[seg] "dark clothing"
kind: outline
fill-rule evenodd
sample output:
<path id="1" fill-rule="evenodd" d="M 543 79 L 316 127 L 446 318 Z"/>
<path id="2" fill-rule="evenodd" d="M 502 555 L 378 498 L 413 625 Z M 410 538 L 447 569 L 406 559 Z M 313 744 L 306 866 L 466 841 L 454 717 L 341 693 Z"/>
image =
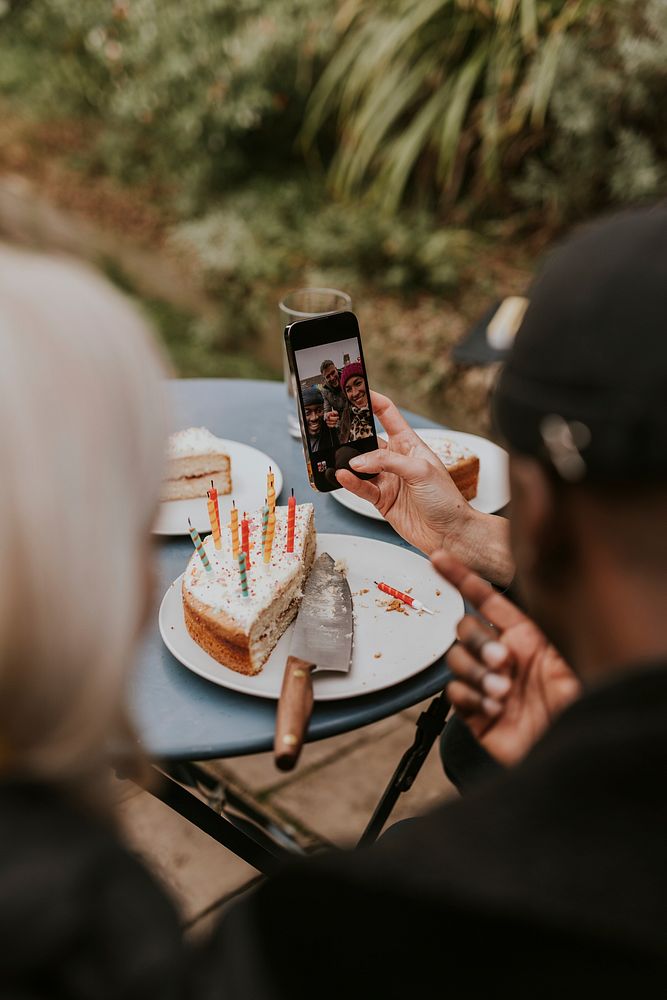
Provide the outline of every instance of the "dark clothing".
<path id="1" fill-rule="evenodd" d="M 49 790 L 16 785 L 0 786 L 0 994 L 6 1000 L 66 997 L 70 1000 L 165 1000 L 209 998 L 228 1000 L 328 1000 L 414 997 L 455 990 L 470 996 L 554 997 L 569 996 L 658 996 L 667 973 L 667 889 L 665 847 L 667 824 L 667 668 L 630 677 L 590 694 L 568 709 L 523 764 L 484 783 L 465 798 L 410 823 L 370 849 L 297 863 L 231 908 L 205 947 L 190 951 L 182 944 L 175 912 L 144 868 L 106 831 Z"/>
<path id="2" fill-rule="evenodd" d="M 330 428 L 323 422 L 320 432 L 316 437 L 309 436 L 309 442 L 312 453 L 316 453 L 326 451 L 334 451 L 339 445 L 338 435 L 335 429 Z"/>
<path id="3" fill-rule="evenodd" d="M 503 767 L 492 757 L 487 752 L 475 738 L 466 724 L 454 711 L 448 719 L 440 740 L 440 755 L 444 771 L 448 778 L 461 794 L 466 794 L 481 781 L 492 778 L 503 771 Z"/>
<path id="4" fill-rule="evenodd" d="M 112 834 L 45 788 L 27 785 L 6 785 L 0 788 L 0 996 L 5 1000 L 35 1000 L 39 998 L 66 998 L 74 1000 L 173 998 L 181 996 L 184 979 L 183 947 L 176 913 L 145 869 L 118 842 Z"/>
<path id="5" fill-rule="evenodd" d="M 224 927 L 226 949 L 243 953 L 244 966 L 262 971 L 262 978 L 248 994 L 253 1000 L 358 997 L 401 998 L 434 995 L 442 990 L 453 995 L 534 997 L 660 995 L 667 972 L 667 668 L 638 674 L 592 692 L 567 710 L 521 765 L 482 783 L 466 797 L 396 831 L 373 848 L 303 863 L 265 884 L 230 913 Z"/>

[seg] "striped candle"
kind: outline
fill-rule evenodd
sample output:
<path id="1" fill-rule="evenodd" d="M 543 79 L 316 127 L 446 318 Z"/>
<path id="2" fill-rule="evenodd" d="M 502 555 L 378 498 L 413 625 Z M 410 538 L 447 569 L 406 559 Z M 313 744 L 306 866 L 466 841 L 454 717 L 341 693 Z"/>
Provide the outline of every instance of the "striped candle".
<path id="1" fill-rule="evenodd" d="M 275 481 L 275 477 L 270 466 L 269 467 L 269 471 L 267 475 L 267 503 L 270 511 L 275 511 L 276 502 Z"/>
<path id="2" fill-rule="evenodd" d="M 221 550 L 221 536 L 218 515 L 216 511 L 216 505 L 212 496 L 213 491 L 208 491 L 207 496 L 208 497 L 207 504 L 210 524 L 216 550 Z"/>
<path id="3" fill-rule="evenodd" d="M 245 511 L 241 524 L 241 547 L 246 556 L 246 567 L 249 571 L 251 567 L 250 552 L 249 527 L 249 522 Z"/>
<path id="4" fill-rule="evenodd" d="M 264 549 L 264 562 L 268 564 L 271 559 L 272 547 L 275 531 L 276 518 L 275 511 L 269 510 L 266 543 Z"/>
<path id="5" fill-rule="evenodd" d="M 293 489 L 292 488 L 288 503 L 287 536 L 286 551 L 291 554 L 294 550 L 295 522 L 296 506 L 296 502 Z"/>
<path id="6" fill-rule="evenodd" d="M 268 528 L 269 512 L 269 508 L 267 503 L 265 503 L 262 513 L 262 551 L 266 562 L 266 541 Z"/>
<path id="7" fill-rule="evenodd" d="M 211 572 L 212 568 L 207 556 L 200 536 L 196 529 L 192 525 L 190 519 L 188 518 L 189 529 L 192 540 L 196 550 L 207 572 Z"/>
<path id="8" fill-rule="evenodd" d="M 239 538 L 239 530 L 238 511 L 233 500 L 230 524 L 232 544 L 232 551 L 234 559 L 238 559 L 240 549 Z"/>
<path id="9" fill-rule="evenodd" d="M 241 589 L 243 597 L 249 597 L 249 592 L 246 565 L 246 556 L 245 552 L 241 551 L 238 556 L 238 561 L 240 576 Z"/>

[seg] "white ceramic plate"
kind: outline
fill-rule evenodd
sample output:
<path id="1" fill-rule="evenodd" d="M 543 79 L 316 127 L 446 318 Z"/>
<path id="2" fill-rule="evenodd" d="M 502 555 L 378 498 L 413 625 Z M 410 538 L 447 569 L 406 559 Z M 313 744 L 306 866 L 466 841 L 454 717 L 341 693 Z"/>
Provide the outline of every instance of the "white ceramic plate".
<path id="1" fill-rule="evenodd" d="M 355 616 L 353 658 L 350 674 L 322 673 L 314 674 L 314 698 L 320 701 L 350 698 L 385 689 L 415 675 L 438 659 L 454 643 L 456 625 L 464 613 L 463 602 L 458 592 L 439 577 L 427 559 L 397 545 L 359 537 L 334 534 L 319 534 L 317 554 L 327 551 L 335 559 L 345 560 Z M 164 643 L 180 662 L 199 675 L 221 686 L 250 695 L 278 699 L 293 626 L 284 633 L 260 673 L 254 676 L 242 675 L 220 664 L 194 642 L 184 626 L 180 576 L 165 593 L 159 612 L 159 626 Z M 389 612 L 375 601 L 389 602 L 389 598 L 374 586 L 374 580 L 383 581 L 400 590 L 412 587 L 412 594 L 436 613 L 432 616 L 407 609 L 408 613 Z"/>
<path id="2" fill-rule="evenodd" d="M 479 436 L 463 432 L 428 428 L 422 428 L 415 431 L 429 446 L 439 438 L 446 437 L 459 444 L 468 448 L 478 456 L 480 461 L 480 470 L 477 496 L 470 502 L 472 507 L 484 513 L 494 513 L 506 505 L 510 498 L 507 452 L 493 442 Z M 344 506 L 357 513 L 379 520 L 385 520 L 373 505 L 344 489 L 331 491 L 331 496 Z M 378 437 L 387 437 L 382 432 Z"/>
<path id="3" fill-rule="evenodd" d="M 251 511 L 259 509 L 265 501 L 267 472 L 270 465 L 275 475 L 276 497 L 280 495 L 283 484 L 282 473 L 274 459 L 255 448 L 235 441 L 222 439 L 222 444 L 231 461 L 232 491 L 229 495 L 219 494 L 218 500 L 222 524 L 228 521 L 233 499 L 242 516 L 244 510 Z M 187 500 L 167 501 L 160 503 L 153 532 L 162 535 L 188 535 L 188 516 L 199 533 L 211 531 L 206 497 Z"/>

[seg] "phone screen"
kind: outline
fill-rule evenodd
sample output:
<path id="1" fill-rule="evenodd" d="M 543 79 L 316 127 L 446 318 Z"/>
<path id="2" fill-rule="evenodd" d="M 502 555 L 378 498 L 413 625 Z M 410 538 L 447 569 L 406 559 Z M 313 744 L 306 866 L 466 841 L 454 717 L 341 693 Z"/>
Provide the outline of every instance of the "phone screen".
<path id="1" fill-rule="evenodd" d="M 288 330 L 287 336 L 300 414 L 301 429 L 311 485 L 319 491 L 326 492 L 341 488 L 335 474 L 337 469 L 348 468 L 350 459 L 361 453 L 374 450 L 378 447 L 367 376 L 356 317 L 351 313 L 341 313 L 293 324 Z"/>

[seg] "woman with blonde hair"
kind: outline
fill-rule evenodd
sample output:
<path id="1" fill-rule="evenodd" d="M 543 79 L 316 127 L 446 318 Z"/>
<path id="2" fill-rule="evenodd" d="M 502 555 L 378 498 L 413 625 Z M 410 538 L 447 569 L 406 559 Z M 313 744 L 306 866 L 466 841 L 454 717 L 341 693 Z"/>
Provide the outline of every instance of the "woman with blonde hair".
<path id="1" fill-rule="evenodd" d="M 0 248 L 0 997 L 168 997 L 195 994 L 185 987 L 185 955 L 175 911 L 144 869 L 121 845 L 114 832 L 108 789 L 109 746 L 125 740 L 124 693 L 135 644 L 151 603 L 150 523 L 154 515 L 164 452 L 162 379 L 165 370 L 143 322 L 123 297 L 90 271 L 66 261 Z"/>

